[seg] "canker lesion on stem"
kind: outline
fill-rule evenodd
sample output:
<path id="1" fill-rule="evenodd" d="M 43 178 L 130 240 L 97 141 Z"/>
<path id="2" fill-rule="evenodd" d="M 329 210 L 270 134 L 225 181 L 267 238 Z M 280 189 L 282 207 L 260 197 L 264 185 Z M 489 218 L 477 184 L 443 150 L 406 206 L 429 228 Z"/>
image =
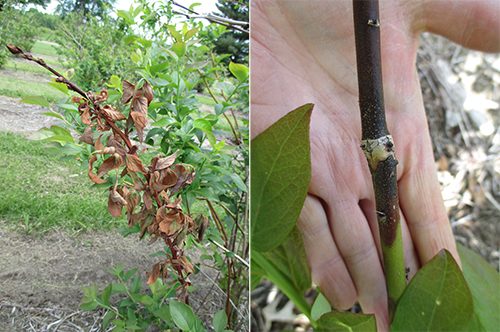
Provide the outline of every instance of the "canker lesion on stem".
<path id="1" fill-rule="evenodd" d="M 387 160 L 391 155 L 395 159 L 394 147 L 394 143 L 393 139 L 391 135 L 386 135 L 376 139 L 370 139 L 362 140 L 360 145 L 367 159 L 369 164 L 372 171 L 376 171 L 378 167 L 379 162 Z"/>

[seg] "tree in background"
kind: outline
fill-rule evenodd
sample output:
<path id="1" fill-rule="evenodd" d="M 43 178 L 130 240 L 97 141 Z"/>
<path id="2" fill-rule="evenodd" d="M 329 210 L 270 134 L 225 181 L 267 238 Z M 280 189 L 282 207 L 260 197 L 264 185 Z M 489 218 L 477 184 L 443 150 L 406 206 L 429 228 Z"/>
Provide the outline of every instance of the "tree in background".
<path id="1" fill-rule="evenodd" d="M 228 57 L 222 60 L 228 66 L 231 60 L 236 63 L 248 63 L 249 41 L 249 35 L 245 33 L 233 30 L 230 30 L 219 37 L 215 42 L 215 52 L 219 54 L 231 54 L 231 57 Z M 225 0 L 218 0 L 218 4 L 216 5 L 220 12 L 223 13 L 223 17 L 235 20 L 249 22 L 248 0 L 231 1 Z M 214 13 L 214 15 L 220 16 L 220 13 Z"/>
<path id="2" fill-rule="evenodd" d="M 56 12 L 60 14 L 64 19 L 69 13 L 76 12 L 81 13 L 84 15 L 90 14 L 99 18 L 104 18 L 109 12 L 112 8 L 116 1 L 117 0 L 58 0 L 59 4 L 56 8 Z M 44 1 L 42 0 L 34 0 L 37 1 Z"/>
<path id="3" fill-rule="evenodd" d="M 2 11 L 5 6 L 15 6 L 17 5 L 24 6 L 28 4 L 32 4 L 34 5 L 43 7 L 45 9 L 47 5 L 52 1 L 50 0 L 20 0 L 16 1 L 6 0 L 0 0 L 0 11 Z"/>

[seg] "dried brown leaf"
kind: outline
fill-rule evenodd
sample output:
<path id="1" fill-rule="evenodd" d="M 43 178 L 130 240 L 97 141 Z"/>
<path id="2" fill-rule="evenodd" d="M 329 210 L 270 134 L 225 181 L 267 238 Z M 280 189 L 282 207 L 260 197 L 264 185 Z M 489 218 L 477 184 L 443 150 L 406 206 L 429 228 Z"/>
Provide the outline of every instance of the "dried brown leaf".
<path id="1" fill-rule="evenodd" d="M 144 97 L 145 96 L 147 100 L 147 105 L 149 106 L 150 103 L 154 97 L 153 90 L 150 84 L 146 81 L 141 89 L 143 91 L 141 91 Z"/>
<path id="2" fill-rule="evenodd" d="M 183 188 L 192 182 L 195 177 L 196 173 L 194 169 L 191 165 L 183 164 L 177 164 L 174 168 L 174 172 L 175 172 L 178 178 L 176 183 L 174 187 L 171 189 L 170 193 L 170 197 L 175 193 Z"/>
<path id="3" fill-rule="evenodd" d="M 94 93 L 90 91 L 87 94 L 87 95 L 91 101 L 95 106 L 99 105 L 107 100 L 108 96 L 108 94 L 107 89 L 103 89 L 98 95 L 94 95 Z"/>
<path id="4" fill-rule="evenodd" d="M 132 118 L 137 131 L 137 134 L 141 143 L 142 143 L 143 137 L 143 129 L 146 127 L 147 123 L 146 116 L 138 112 L 134 111 L 133 111 L 129 114 Z"/>
<path id="5" fill-rule="evenodd" d="M 159 158 L 154 166 L 152 162 L 152 167 L 154 167 L 154 170 L 159 170 L 167 168 L 173 165 L 175 161 L 177 154 L 180 151 L 178 150 L 173 154 L 164 158 Z"/>
<path id="6" fill-rule="evenodd" d="M 86 127 L 83 134 L 82 135 L 79 139 L 79 141 L 92 145 L 94 145 L 93 135 L 92 128 L 90 127 Z"/>
<path id="7" fill-rule="evenodd" d="M 121 217 L 122 211 L 123 206 L 127 204 L 124 198 L 112 188 L 110 188 L 110 194 L 108 200 L 108 210 L 112 216 L 117 217 Z"/>
<path id="8" fill-rule="evenodd" d="M 123 165 L 123 161 L 122 157 L 118 154 L 115 153 L 115 154 L 106 159 L 103 163 L 99 168 L 97 176 L 101 177 L 111 170 L 116 169 Z"/>
<path id="9" fill-rule="evenodd" d="M 193 267 L 191 263 L 185 256 L 181 256 L 180 258 L 179 256 L 179 260 L 182 267 L 187 274 L 192 274 L 195 272 Z"/>
<path id="10" fill-rule="evenodd" d="M 89 107 L 86 103 L 84 104 L 80 104 L 78 108 L 79 111 L 81 115 L 81 121 L 86 125 L 90 125 L 91 123 L 91 112 Z"/>
<path id="11" fill-rule="evenodd" d="M 94 155 L 90 158 L 89 162 L 88 171 L 88 175 L 92 182 L 99 184 L 105 183 L 107 181 L 105 180 L 104 180 L 92 173 L 93 165 L 93 164 L 97 159 L 97 157 L 98 156 Z"/>
<path id="12" fill-rule="evenodd" d="M 127 168 L 129 172 L 139 172 L 145 174 L 147 174 L 142 163 L 142 162 L 137 155 L 127 154 L 126 157 L 126 162 Z"/>
<path id="13" fill-rule="evenodd" d="M 181 302 L 185 303 L 187 299 L 189 286 L 185 284 L 177 288 L 176 292 L 176 296 L 177 296 L 179 302 Z"/>
<path id="14" fill-rule="evenodd" d="M 131 104 L 133 110 L 142 114 L 145 116 L 147 116 L 148 101 L 146 97 L 142 96 L 141 96 L 133 99 Z"/>
<path id="15" fill-rule="evenodd" d="M 123 88 L 122 101 L 123 104 L 127 104 L 132 98 L 134 93 L 135 87 L 133 84 L 123 79 L 122 90 Z"/>
<path id="16" fill-rule="evenodd" d="M 159 262 L 155 264 L 154 263 L 152 270 L 151 274 L 150 274 L 148 279 L 147 284 L 153 284 L 158 278 L 160 274 L 160 262 Z"/>
<path id="17" fill-rule="evenodd" d="M 149 190 L 146 190 L 143 195 L 143 199 L 144 205 L 147 210 L 151 210 L 152 206 L 151 192 L 150 194 Z"/>
<path id="18" fill-rule="evenodd" d="M 109 105 L 105 105 L 103 109 L 103 112 L 108 116 L 111 121 L 118 121 L 125 120 L 126 118 L 123 114 L 117 111 L 116 108 L 114 108 Z"/>
<path id="19" fill-rule="evenodd" d="M 118 153 L 121 155 L 125 155 L 127 151 L 123 144 L 125 144 L 124 143 L 121 137 L 117 134 L 115 135 L 111 135 L 108 137 L 107 144 L 108 147 L 115 147 L 117 153 Z"/>

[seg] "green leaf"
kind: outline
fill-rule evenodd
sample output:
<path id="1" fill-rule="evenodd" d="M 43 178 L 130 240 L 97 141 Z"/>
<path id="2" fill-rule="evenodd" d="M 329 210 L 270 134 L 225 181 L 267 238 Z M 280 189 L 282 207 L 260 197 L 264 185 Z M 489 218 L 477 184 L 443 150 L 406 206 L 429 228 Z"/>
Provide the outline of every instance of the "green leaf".
<path id="1" fill-rule="evenodd" d="M 225 328 L 227 324 L 227 316 L 224 310 L 221 310 L 214 315 L 213 320 L 213 325 L 215 332 L 222 332 Z"/>
<path id="2" fill-rule="evenodd" d="M 315 300 L 311 310 L 311 318 L 314 320 L 318 320 L 322 315 L 327 313 L 331 311 L 331 306 L 330 304 L 324 295 L 320 292 Z"/>
<path id="3" fill-rule="evenodd" d="M 249 74 L 249 68 L 245 66 L 242 64 L 238 64 L 234 63 L 231 61 L 229 65 L 229 69 L 232 74 L 241 82 L 245 81 L 248 78 Z"/>
<path id="4" fill-rule="evenodd" d="M 127 291 L 124 285 L 120 283 L 113 283 L 112 286 L 112 294 L 123 293 L 127 293 Z"/>
<path id="5" fill-rule="evenodd" d="M 500 328 L 500 274 L 480 256 L 474 252 L 458 244 L 457 248 L 462 263 L 463 273 L 473 297 L 474 307 L 474 313 L 477 319 L 487 332 Z"/>
<path id="6" fill-rule="evenodd" d="M 170 307 L 166 305 L 164 305 L 157 309 L 152 312 L 155 316 L 160 318 L 167 322 L 171 320 L 170 311 Z"/>
<path id="7" fill-rule="evenodd" d="M 189 65 L 184 69 L 183 74 L 186 74 L 195 70 L 200 69 L 206 66 L 209 62 L 208 60 L 206 61 L 196 62 Z"/>
<path id="8" fill-rule="evenodd" d="M 186 52 L 187 50 L 187 44 L 183 42 L 177 42 L 179 43 L 174 43 L 171 48 L 173 52 L 177 55 L 178 58 L 182 57 Z"/>
<path id="9" fill-rule="evenodd" d="M 87 302 L 82 301 L 82 303 L 79 308 L 80 310 L 85 311 L 90 311 L 96 308 L 99 304 L 96 300 L 89 299 L 91 300 L 88 302 Z"/>
<path id="10" fill-rule="evenodd" d="M 313 104 L 306 104 L 289 113 L 252 140 L 251 167 L 251 202 L 251 219 L 252 249 L 259 251 L 268 251 L 278 246 L 292 229 L 297 221 L 306 197 L 311 175 L 309 135 L 309 125 Z"/>
<path id="11" fill-rule="evenodd" d="M 400 299 L 396 309 L 391 331 L 465 331 L 473 315 L 473 299 L 461 270 L 448 251 L 442 250 L 431 260 L 421 268 L 408 285 Z"/>
<path id="12" fill-rule="evenodd" d="M 125 273 L 123 281 L 126 282 L 133 276 L 135 275 L 138 269 L 139 268 L 135 268 L 130 270 Z"/>
<path id="13" fill-rule="evenodd" d="M 203 130 L 205 133 L 210 132 L 211 134 L 212 130 L 212 127 L 210 123 L 210 122 L 205 119 L 200 118 L 195 120 L 194 120 L 193 124 L 194 128 L 197 128 Z"/>
<path id="14" fill-rule="evenodd" d="M 132 16 L 128 11 L 122 10 L 117 10 L 117 15 L 122 18 L 130 25 L 134 25 L 135 23 L 135 22 Z"/>
<path id="15" fill-rule="evenodd" d="M 265 275 L 265 272 L 259 264 L 253 260 L 251 261 L 250 282 L 250 291 L 252 291 L 257 287 L 261 280 Z"/>
<path id="16" fill-rule="evenodd" d="M 154 302 L 153 298 L 147 295 L 142 295 L 139 302 L 145 305 L 146 306 L 151 306 Z"/>
<path id="17" fill-rule="evenodd" d="M 175 38 L 177 42 L 182 42 L 183 40 L 181 33 L 176 30 L 175 26 L 171 25 L 168 25 L 167 27 L 170 32 L 174 38 Z"/>
<path id="18" fill-rule="evenodd" d="M 55 79 L 52 79 L 53 82 L 48 82 L 48 84 L 65 94 L 69 96 L 69 90 L 66 84 L 64 83 L 55 82 Z"/>
<path id="19" fill-rule="evenodd" d="M 232 92 L 233 94 L 235 88 L 231 83 L 227 82 L 219 82 L 215 85 L 220 89 L 228 96 L 232 95 Z"/>
<path id="20" fill-rule="evenodd" d="M 25 103 L 39 105 L 50 109 L 50 105 L 45 98 L 37 96 L 29 96 L 24 98 L 20 101 Z"/>
<path id="21" fill-rule="evenodd" d="M 109 325 L 114 318 L 115 318 L 116 314 L 114 311 L 111 310 L 107 312 L 103 318 L 102 323 L 103 330 L 105 330 Z"/>
<path id="22" fill-rule="evenodd" d="M 196 27 L 195 27 L 186 32 L 185 36 L 184 37 L 184 41 L 188 41 L 191 38 L 198 32 L 199 28 L 198 26 Z"/>
<path id="23" fill-rule="evenodd" d="M 284 275 L 288 276 L 298 291 L 302 292 L 310 288 L 312 283 L 311 280 L 310 270 L 308 266 L 302 235 L 298 227 L 296 224 L 286 237 L 282 243 L 277 247 L 267 252 L 261 253 L 278 268 Z"/>
<path id="24" fill-rule="evenodd" d="M 141 278 L 139 274 L 137 277 L 133 279 L 130 285 L 130 291 L 133 295 L 134 294 L 138 293 L 141 289 L 142 285 L 141 280 Z"/>
<path id="25" fill-rule="evenodd" d="M 181 330 L 186 331 L 192 331 L 195 324 L 195 317 L 194 313 L 190 307 L 184 303 L 179 302 L 175 301 L 170 301 L 170 314 L 175 323 Z"/>
<path id="26" fill-rule="evenodd" d="M 173 124 L 179 124 L 179 125 L 181 124 L 174 119 L 174 118 L 169 117 L 165 117 L 155 122 L 150 126 L 161 127 L 166 127 Z"/>
<path id="27" fill-rule="evenodd" d="M 348 312 L 330 312 L 325 314 L 317 321 L 318 325 L 314 330 L 317 331 L 339 331 L 354 332 L 358 331 L 360 332 L 377 331 L 376 320 L 374 315 L 357 314 L 353 314 Z"/>
<path id="28" fill-rule="evenodd" d="M 69 131 L 64 128 L 55 125 L 48 128 L 45 127 L 40 129 L 36 132 L 26 137 L 27 139 L 32 140 L 49 140 L 54 137 L 57 137 L 53 141 L 66 142 L 75 142 Z"/>
<path id="29" fill-rule="evenodd" d="M 48 112 L 44 112 L 40 114 L 44 115 L 54 117 L 64 121 L 65 120 L 63 116 L 57 113 Z"/>
<path id="30" fill-rule="evenodd" d="M 110 305 L 110 301 L 109 301 L 112 291 L 112 284 L 110 284 L 104 289 L 101 295 L 101 300 L 104 305 L 108 306 Z"/>

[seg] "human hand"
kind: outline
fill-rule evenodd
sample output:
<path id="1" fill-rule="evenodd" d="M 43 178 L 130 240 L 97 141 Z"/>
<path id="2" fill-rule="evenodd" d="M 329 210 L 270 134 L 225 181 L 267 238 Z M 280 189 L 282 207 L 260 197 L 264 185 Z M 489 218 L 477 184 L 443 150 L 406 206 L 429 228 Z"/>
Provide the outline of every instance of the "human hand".
<path id="1" fill-rule="evenodd" d="M 313 279 L 336 309 L 348 309 L 358 299 L 365 313 L 375 313 L 380 332 L 389 329 L 386 291 L 372 182 L 365 156 L 359 147 L 361 139 L 361 126 L 358 101 L 352 1 L 252 1 L 251 77 L 251 135 L 255 136 L 294 108 L 309 102 L 315 103 L 310 129 L 312 176 L 308 195 L 298 223 L 303 235 Z M 398 168 L 398 180 L 405 262 L 410 269 L 410 277 L 444 247 L 458 260 L 454 239 L 441 196 L 418 78 L 415 66 L 419 34 L 424 31 L 438 33 L 465 46 L 485 51 L 500 52 L 500 9 L 497 2 L 411 1 L 381 1 L 380 6 L 381 42 L 385 105 L 388 128 L 394 139 Z"/>

